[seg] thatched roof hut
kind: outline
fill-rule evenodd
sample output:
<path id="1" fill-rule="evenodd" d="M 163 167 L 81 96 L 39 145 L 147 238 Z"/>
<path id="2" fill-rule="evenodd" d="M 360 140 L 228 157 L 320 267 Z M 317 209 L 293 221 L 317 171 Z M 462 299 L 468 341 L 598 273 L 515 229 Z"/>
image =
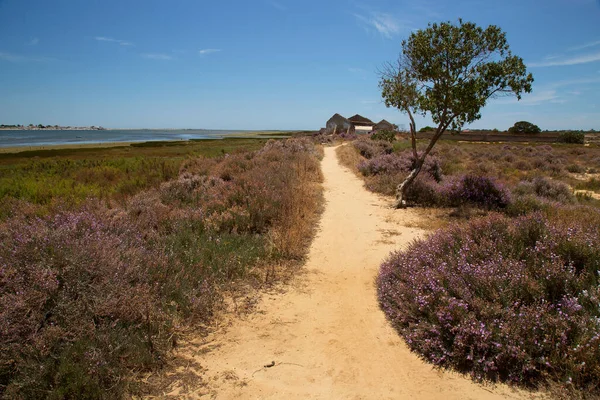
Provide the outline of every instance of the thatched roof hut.
<path id="1" fill-rule="evenodd" d="M 348 119 L 350 122 L 356 126 L 371 126 L 371 127 L 375 125 L 375 123 L 369 119 L 362 116 L 358 114 L 356 114 Z"/>
<path id="2" fill-rule="evenodd" d="M 382 119 L 379 123 L 375 124 L 374 129 L 377 130 L 395 130 L 398 128 L 393 124 L 384 119 Z"/>

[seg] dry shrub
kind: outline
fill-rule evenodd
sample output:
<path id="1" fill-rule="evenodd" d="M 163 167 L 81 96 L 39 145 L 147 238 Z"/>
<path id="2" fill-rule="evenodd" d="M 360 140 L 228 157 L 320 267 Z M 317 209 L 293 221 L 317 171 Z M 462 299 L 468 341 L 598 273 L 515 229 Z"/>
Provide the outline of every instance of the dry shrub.
<path id="1" fill-rule="evenodd" d="M 187 172 L 194 175 L 207 175 L 215 165 L 219 163 L 220 160 L 215 158 L 199 157 L 195 157 L 185 161 L 181 166 L 179 172 L 180 176 Z"/>
<path id="2" fill-rule="evenodd" d="M 288 173 L 296 175 L 296 179 L 292 180 L 293 185 L 287 188 L 282 198 L 281 209 L 276 223 L 270 234 L 271 241 L 278 253 L 287 258 L 294 259 L 300 259 L 304 256 L 308 247 L 307 243 L 312 236 L 312 231 L 315 225 L 317 213 L 320 211 L 322 200 L 321 184 L 323 179 L 317 160 L 306 155 L 297 158 L 292 165 L 288 165 Z"/>
<path id="3" fill-rule="evenodd" d="M 496 171 L 496 164 L 487 160 L 485 161 L 481 161 L 474 165 L 473 171 L 475 171 L 473 173 L 480 175 L 491 175 L 496 176 L 497 172 Z"/>
<path id="4" fill-rule="evenodd" d="M 365 184 L 367 189 L 373 192 L 382 194 L 388 196 L 395 196 L 397 186 L 403 182 L 407 175 L 406 173 L 396 173 L 394 174 L 380 174 L 373 176 L 365 177 Z"/>
<path id="5" fill-rule="evenodd" d="M 349 145 L 344 145 L 336 147 L 336 154 L 339 161 L 342 165 L 348 168 L 358 176 L 359 172 L 357 167 L 362 159 L 358 152 L 353 146 Z"/>
<path id="6" fill-rule="evenodd" d="M 565 204 L 573 203 L 575 199 L 573 192 L 569 186 L 564 183 L 544 177 L 536 177 L 531 180 L 521 182 L 514 188 L 513 193 L 520 196 L 529 195 L 534 195 L 553 201 Z"/>
<path id="7" fill-rule="evenodd" d="M 516 169 L 520 170 L 521 171 L 528 171 L 532 169 L 533 168 L 530 162 L 529 162 L 525 160 L 518 160 L 514 165 Z"/>
<path id="8" fill-rule="evenodd" d="M 566 168 L 568 172 L 573 173 L 584 173 L 586 172 L 586 168 L 578 164 L 573 164 L 569 164 Z"/>

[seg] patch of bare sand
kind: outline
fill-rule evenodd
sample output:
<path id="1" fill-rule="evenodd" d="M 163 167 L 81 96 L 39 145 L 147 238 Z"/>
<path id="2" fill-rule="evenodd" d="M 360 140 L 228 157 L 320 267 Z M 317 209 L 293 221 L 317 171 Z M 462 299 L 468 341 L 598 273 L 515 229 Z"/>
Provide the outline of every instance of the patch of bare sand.
<path id="1" fill-rule="evenodd" d="M 380 263 L 390 251 L 404 247 L 425 232 L 414 227 L 421 217 L 413 210 L 391 210 L 391 201 L 366 191 L 358 178 L 338 164 L 334 148 L 326 148 L 322 165 L 325 181 L 326 207 L 303 274 L 297 277 L 285 293 L 265 294 L 259 303 L 256 312 L 233 322 L 227 330 L 215 332 L 207 338 L 189 342 L 179 350 L 178 357 L 203 366 L 201 382 L 179 381 L 169 387 L 162 398 L 272 399 L 473 399 L 527 398 L 532 396 L 501 385 L 483 387 L 458 374 L 436 370 L 412 353 L 389 324 L 378 306 L 375 283 Z"/>
<path id="2" fill-rule="evenodd" d="M 580 194 L 586 196 L 588 196 L 597 200 L 600 200 L 600 193 L 597 193 L 593 191 L 587 190 L 575 190 L 575 194 Z"/>

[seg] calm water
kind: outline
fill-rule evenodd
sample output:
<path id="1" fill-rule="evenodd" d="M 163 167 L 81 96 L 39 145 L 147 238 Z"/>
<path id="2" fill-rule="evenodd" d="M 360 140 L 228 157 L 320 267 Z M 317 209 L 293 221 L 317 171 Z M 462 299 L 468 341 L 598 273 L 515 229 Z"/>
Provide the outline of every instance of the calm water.
<path id="1" fill-rule="evenodd" d="M 104 143 L 111 142 L 135 142 L 158 141 L 171 141 L 197 139 L 216 139 L 243 134 L 243 131 L 212 130 L 116 130 L 94 131 L 68 131 L 58 130 L 54 131 L 0 130 L 0 147 L 19 147 L 53 145 L 78 144 Z"/>

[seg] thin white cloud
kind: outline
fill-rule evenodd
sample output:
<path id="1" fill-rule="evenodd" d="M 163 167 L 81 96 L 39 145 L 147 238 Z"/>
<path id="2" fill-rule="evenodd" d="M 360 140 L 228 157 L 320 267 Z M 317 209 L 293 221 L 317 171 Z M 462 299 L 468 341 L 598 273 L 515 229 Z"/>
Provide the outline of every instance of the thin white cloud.
<path id="1" fill-rule="evenodd" d="M 553 55 L 549 55 L 545 57 L 544 56 L 544 60 L 548 60 L 546 61 L 558 59 L 565 56 L 559 54 L 555 54 Z"/>
<path id="2" fill-rule="evenodd" d="M 97 36 L 93 38 L 98 41 L 116 43 L 122 46 L 133 46 L 133 43 L 128 41 L 101 36 Z"/>
<path id="3" fill-rule="evenodd" d="M 48 57 L 28 57 L 16 54 L 8 53 L 4 52 L 0 52 L 0 61 L 17 62 L 47 62 L 56 61 L 56 59 Z"/>
<path id="4" fill-rule="evenodd" d="M 576 51 L 586 49 L 591 47 L 600 46 L 600 40 L 597 41 L 591 42 L 590 42 L 577 46 L 572 47 L 567 50 L 571 51 Z"/>
<path id="5" fill-rule="evenodd" d="M 600 77 L 593 77 L 588 77 L 559 80 L 539 86 L 534 88 L 533 93 L 529 94 L 524 94 L 522 100 L 519 101 L 515 98 L 507 98 L 495 100 L 495 104 L 518 104 L 528 106 L 535 106 L 547 103 L 561 104 L 565 103 L 574 97 L 579 96 L 592 85 L 600 83 Z"/>
<path id="6" fill-rule="evenodd" d="M 401 32 L 401 26 L 398 20 L 390 14 L 378 12 L 371 12 L 366 15 L 363 15 L 355 13 L 354 15 L 360 23 L 370 29 L 374 29 L 383 36 L 390 39 Z"/>
<path id="7" fill-rule="evenodd" d="M 198 51 L 199 54 L 202 55 L 206 55 L 215 53 L 223 51 L 220 49 L 215 49 L 209 48 L 207 49 L 203 49 Z"/>
<path id="8" fill-rule="evenodd" d="M 158 60 L 172 60 L 173 58 L 171 55 L 159 53 L 144 53 L 146 54 L 141 54 L 141 56 L 147 59 Z"/>
<path id="9" fill-rule="evenodd" d="M 554 103 L 560 103 L 565 101 L 560 98 L 556 90 L 544 90 L 536 93 L 525 95 L 519 103 L 523 105 L 532 105 L 530 106 L 538 105 L 549 102 Z"/>
<path id="10" fill-rule="evenodd" d="M 553 89 L 546 89 L 542 90 L 537 90 L 530 94 L 525 94 L 520 101 L 513 97 L 504 99 L 500 99 L 495 101 L 496 104 L 518 104 L 528 106 L 535 106 L 540 105 L 546 103 L 563 103 L 566 101 Z"/>
<path id="11" fill-rule="evenodd" d="M 583 64 L 600 61 L 600 52 L 595 52 L 597 53 L 593 53 L 564 58 L 559 58 L 540 62 L 528 63 L 527 66 L 532 67 L 543 67 L 562 66 L 566 66 Z"/>
<path id="12" fill-rule="evenodd" d="M 39 38 L 35 37 L 37 38 L 32 38 L 28 43 L 28 45 L 33 46 L 37 45 L 39 42 Z"/>
<path id="13" fill-rule="evenodd" d="M 578 78 L 562 80 L 552 82 L 549 86 L 555 88 L 567 86 L 584 85 L 588 85 L 598 83 L 600 83 L 600 77 L 586 77 L 582 78 Z"/>

